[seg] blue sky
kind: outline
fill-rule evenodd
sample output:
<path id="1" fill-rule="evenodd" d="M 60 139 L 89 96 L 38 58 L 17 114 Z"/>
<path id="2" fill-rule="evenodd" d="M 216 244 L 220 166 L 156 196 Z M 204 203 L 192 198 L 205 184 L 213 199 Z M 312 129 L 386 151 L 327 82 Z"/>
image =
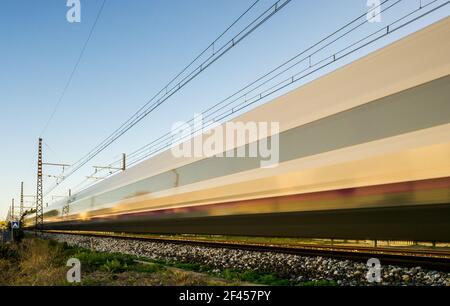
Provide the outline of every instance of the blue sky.
<path id="1" fill-rule="evenodd" d="M 43 135 L 45 160 L 50 162 L 74 163 L 118 127 L 213 40 L 255 0 L 108 0 L 64 98 L 48 128 Z M 37 140 L 58 100 L 88 35 L 103 0 L 81 0 L 81 23 L 69 23 L 66 19 L 66 0 L 0 0 L 0 131 L 3 144 L 0 151 L 0 218 L 4 217 L 13 196 L 18 202 L 20 181 L 25 181 L 25 194 L 35 194 L 36 151 Z M 91 164 L 106 164 L 114 160 L 121 152 L 132 152 L 168 130 L 175 121 L 190 119 L 193 115 L 227 96 L 367 10 L 366 0 L 314 1 L 293 0 L 291 3 L 191 83 L 95 159 L 54 192 L 60 196 L 91 172 Z M 444 10 L 434 13 L 363 50 L 338 65 L 344 64 L 371 51 L 449 15 L 448 5 Z M 382 24 L 370 24 L 358 34 L 363 35 L 390 22 L 418 5 L 419 0 L 404 0 L 382 17 Z M 276 0 L 261 0 L 249 17 L 261 12 Z M 48 173 L 58 174 L 56 169 L 49 169 Z"/>

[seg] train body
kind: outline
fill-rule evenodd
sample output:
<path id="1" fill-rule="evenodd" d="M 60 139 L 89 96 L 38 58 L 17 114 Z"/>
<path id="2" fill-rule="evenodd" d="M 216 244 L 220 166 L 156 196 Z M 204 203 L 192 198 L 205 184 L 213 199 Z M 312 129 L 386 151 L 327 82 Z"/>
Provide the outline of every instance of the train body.
<path id="1" fill-rule="evenodd" d="M 277 149 L 277 163 L 263 168 L 264 157 L 176 157 L 170 149 L 147 160 L 45 209 L 44 220 L 46 229 L 166 233 L 190 233 L 300 237 L 439 241 L 450 241 L 450 60 L 450 17 L 426 28 L 235 118 L 232 122 L 276 122 L 280 125 L 272 149 Z M 261 145 L 268 135 L 261 135 L 244 145 L 234 144 L 236 148 L 245 148 L 247 153 L 253 143 Z M 33 225 L 34 217 L 30 215 L 26 220 L 29 227 Z M 206 133 L 196 136 L 197 140 L 206 140 Z M 67 214 L 63 214 L 63 206 L 69 207 Z"/>

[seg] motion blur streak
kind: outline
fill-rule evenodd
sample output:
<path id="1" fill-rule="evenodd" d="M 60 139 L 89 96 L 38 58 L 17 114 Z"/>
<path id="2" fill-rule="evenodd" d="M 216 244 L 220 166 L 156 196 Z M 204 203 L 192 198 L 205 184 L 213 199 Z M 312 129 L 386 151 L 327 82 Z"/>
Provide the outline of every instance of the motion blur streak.
<path id="1" fill-rule="evenodd" d="M 450 241 L 450 63 L 447 58 L 450 51 L 450 17 L 424 29 L 236 118 L 234 122 L 280 122 L 280 163 L 277 167 L 266 169 L 259 168 L 259 158 L 176 158 L 166 151 L 88 189 L 47 208 L 45 212 L 45 228 L 50 229 L 169 233 L 191 233 L 338 238 Z M 68 215 L 62 215 L 62 208 L 69 205 Z M 33 216 L 29 216 L 28 225 L 32 226 Z"/>

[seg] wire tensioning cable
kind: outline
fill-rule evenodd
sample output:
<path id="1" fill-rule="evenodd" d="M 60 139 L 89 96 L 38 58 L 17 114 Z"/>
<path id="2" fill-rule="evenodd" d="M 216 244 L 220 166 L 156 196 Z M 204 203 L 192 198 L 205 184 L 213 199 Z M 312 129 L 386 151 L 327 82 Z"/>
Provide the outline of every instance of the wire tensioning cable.
<path id="1" fill-rule="evenodd" d="M 234 100 L 224 105 L 223 104 L 240 93 L 249 88 L 253 85 L 264 79 L 268 76 L 272 74 L 290 63 L 302 55 L 316 47 L 331 37 L 340 32 L 347 27 L 352 24 L 364 17 L 366 17 L 367 13 L 362 14 L 364 15 L 359 16 L 336 31 L 321 40 L 313 45 L 302 51 L 290 59 L 264 75 L 242 88 L 238 91 L 204 111 L 200 114 L 205 118 L 206 118 L 222 109 L 231 104 L 237 100 Z M 168 132 L 161 136 L 150 143 L 128 155 L 128 158 L 131 158 L 140 152 L 159 143 L 167 141 L 167 136 L 172 134 Z M 308 56 L 309 58 L 313 55 L 324 49 L 341 38 L 345 36 L 356 29 L 367 22 L 363 22 L 358 25 L 327 44 Z M 270 81 L 272 79 L 291 69 L 303 61 L 305 59 L 302 59 L 284 70 L 280 72 L 269 80 Z M 261 87 L 267 83 L 268 81 L 266 81 L 257 87 L 252 90 L 254 90 Z M 395 3 L 387 8 L 382 11 L 384 11 L 390 8 L 400 2 L 401 0 Z M 187 123 L 192 124 L 194 119 L 190 119 Z M 239 96 L 237 99 L 241 98 L 249 93 Z M 380 4 L 380 6 L 389 1 L 387 0 Z M 215 110 L 214 110 L 217 106 L 222 106 Z M 211 113 L 212 109 L 214 111 Z M 117 161 L 113 163 L 114 165 Z"/>
<path id="2" fill-rule="evenodd" d="M 103 0 L 103 1 L 97 14 L 93 24 L 90 30 L 87 38 L 83 45 L 79 55 L 72 70 L 66 83 L 57 102 L 54 107 L 52 112 L 43 129 L 40 134 L 41 137 L 45 133 L 48 128 L 58 109 L 62 102 L 71 83 L 77 69 L 85 52 L 85 51 L 100 17 L 103 11 L 106 1 L 107 0 Z"/>
<path id="3" fill-rule="evenodd" d="M 237 45 L 268 20 L 287 5 L 292 0 L 278 0 L 261 14 L 250 22 L 231 39 L 218 48 L 215 45 L 219 39 L 217 39 L 206 49 L 212 51 L 211 55 L 203 61 L 199 65 L 170 88 L 168 87 L 174 82 L 174 78 L 146 103 L 143 107 L 107 138 L 82 158 L 73 164 L 72 168 L 61 182 L 69 177 L 110 145 L 125 133 L 172 96 L 220 58 Z M 259 0 L 258 0 L 237 19 L 240 20 L 250 9 L 254 7 Z M 46 191 L 45 195 L 49 194 L 59 184 L 55 184 Z M 219 36 L 220 39 L 237 21 L 236 20 L 226 31 Z M 183 69 L 181 74 L 180 72 L 175 79 L 180 78 L 187 69 Z M 191 62 L 187 67 L 193 66 Z"/>
<path id="4" fill-rule="evenodd" d="M 266 97 L 267 97 L 284 88 L 339 60 L 388 35 L 429 14 L 449 4 L 449 0 L 395 27 L 399 23 L 439 1 L 440 0 L 434 0 L 426 4 L 422 4 L 417 8 L 397 19 L 389 24 L 354 42 L 334 53 L 314 63 L 311 63 L 311 56 L 321 51 L 325 48 L 358 28 L 366 22 L 361 23 L 351 29 L 307 56 L 262 83 L 266 84 L 288 70 L 303 62 L 308 61 L 307 69 L 301 71 L 257 94 L 232 108 L 223 112 L 206 125 L 201 127 L 193 133 L 205 131 L 203 130 L 218 121 L 226 118 Z M 167 137 L 163 139 L 166 136 L 172 133 L 168 132 L 153 141 L 149 144 L 137 150 L 129 155 L 130 160 L 127 163 L 129 167 L 161 151 L 174 144 L 173 142 L 167 142 Z M 235 96 L 259 81 L 270 75 L 307 52 L 354 23 L 367 15 L 365 14 L 356 18 L 339 29 L 318 42 L 256 80 L 232 95 L 204 111 L 202 114 L 208 113 L 216 107 L 222 104 L 230 98 Z M 397 0 L 397 1 L 380 11 L 379 14 L 386 11 L 403 0 Z M 262 84 L 260 84 L 248 92 L 238 97 L 245 97 L 256 89 L 261 87 Z M 178 139 L 178 143 L 192 137 L 192 133 Z M 143 149 L 148 148 L 150 144 L 153 151 L 142 154 Z M 107 177 L 118 172 L 113 170 Z M 391 0 L 387 0 L 380 4 L 381 6 Z M 119 160 L 110 164 L 111 166 L 121 161 Z M 375 36 L 376 37 L 368 41 L 364 41 Z M 95 184 L 94 182 L 85 188 L 87 188 Z M 192 118 L 189 122 L 193 122 Z M 301 73 L 308 72 L 305 74 Z"/>
<path id="5" fill-rule="evenodd" d="M 249 99 L 245 99 L 245 101 L 222 113 L 206 125 L 201 127 L 197 130 L 194 130 L 193 133 L 202 132 L 216 122 L 220 120 L 228 117 L 235 113 L 268 96 L 267 92 L 273 93 L 311 74 L 311 73 L 323 68 L 355 52 L 365 46 L 405 26 L 418 18 L 422 17 L 448 4 L 448 1 L 440 6 L 434 8 L 420 16 L 413 19 L 395 28 L 393 26 L 401 21 L 438 1 L 434 0 L 412 11 L 391 23 L 340 50 L 332 55 L 325 58 L 313 64 L 309 61 L 309 66 L 304 70 L 280 82 Z M 289 63 L 317 45 L 355 22 L 366 15 L 365 14 L 355 19 L 340 29 L 314 45 L 308 48 L 262 77 L 246 86 L 242 89 L 203 112 L 203 119 L 206 119 L 220 110 L 241 98 L 245 97 L 256 89 L 267 83 L 300 63 L 310 60 L 312 55 L 316 54 L 325 48 L 358 28 L 366 22 L 361 23 L 351 29 L 325 45 L 311 54 L 303 58 L 294 64 L 285 69 L 256 87 L 211 113 L 207 114 L 210 110 L 228 100 L 270 74 Z M 192 137 L 192 133 L 183 137 L 178 139 L 176 143 L 172 142 L 173 136 L 172 132 L 168 132 L 153 141 L 145 146 L 128 155 L 129 160 L 127 165 L 131 166 L 150 156 L 160 152 L 164 149 Z M 300 78 L 296 78 L 299 74 L 317 66 L 325 62 L 326 63 L 317 69 L 304 75 Z M 396 2 L 383 9 L 379 14 L 391 8 L 403 0 L 397 0 Z M 357 45 L 380 33 L 381 35 L 370 41 L 360 46 Z M 355 46 L 354 49 L 344 54 L 343 53 Z M 194 118 L 187 122 L 192 123 Z M 119 161 L 115 161 L 112 165 Z"/>

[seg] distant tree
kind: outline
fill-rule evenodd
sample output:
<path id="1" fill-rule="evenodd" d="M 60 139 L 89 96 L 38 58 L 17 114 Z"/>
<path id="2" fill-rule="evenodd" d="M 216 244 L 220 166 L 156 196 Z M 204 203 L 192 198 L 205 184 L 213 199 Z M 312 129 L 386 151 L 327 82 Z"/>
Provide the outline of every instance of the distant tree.
<path id="1" fill-rule="evenodd" d="M 32 208 L 33 209 L 26 210 L 23 214 L 21 218 L 22 219 L 27 215 L 32 214 L 36 212 L 36 209 Z"/>

